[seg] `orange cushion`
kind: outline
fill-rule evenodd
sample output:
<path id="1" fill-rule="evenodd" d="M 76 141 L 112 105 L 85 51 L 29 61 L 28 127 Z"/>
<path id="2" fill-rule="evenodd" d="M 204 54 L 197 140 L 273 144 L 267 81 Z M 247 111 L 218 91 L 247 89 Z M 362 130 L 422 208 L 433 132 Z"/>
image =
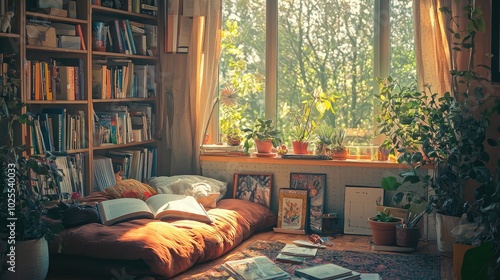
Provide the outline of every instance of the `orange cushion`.
<path id="1" fill-rule="evenodd" d="M 146 184 L 140 182 L 134 179 L 127 179 L 118 181 L 115 186 L 107 188 L 103 191 L 114 198 L 121 198 L 125 197 L 132 198 L 137 198 L 145 200 L 153 195 L 155 195 L 158 193 L 153 188 Z"/>

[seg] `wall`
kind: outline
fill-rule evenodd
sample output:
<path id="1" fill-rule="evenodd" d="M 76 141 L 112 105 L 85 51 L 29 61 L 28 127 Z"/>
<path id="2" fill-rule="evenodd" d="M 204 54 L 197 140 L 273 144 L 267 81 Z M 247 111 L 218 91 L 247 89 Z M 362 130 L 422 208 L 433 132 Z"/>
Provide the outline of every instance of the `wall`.
<path id="1" fill-rule="evenodd" d="M 290 184 L 290 173 L 294 172 L 309 173 L 325 173 L 327 180 L 327 187 L 325 199 L 325 213 L 335 212 L 339 214 L 340 220 L 338 224 L 342 228 L 344 221 L 344 206 L 345 186 L 348 185 L 376 187 L 380 187 L 381 178 L 391 175 L 395 176 L 405 169 L 403 169 L 395 163 L 393 168 L 383 167 L 379 167 L 374 163 L 357 164 L 352 161 L 345 162 L 344 166 L 340 165 L 338 160 L 332 162 L 336 165 L 331 165 L 332 161 L 326 161 L 322 166 L 321 161 L 297 161 L 296 165 L 288 162 L 279 165 L 280 159 L 274 159 L 269 161 L 269 163 L 265 163 L 260 160 L 253 163 L 251 158 L 240 159 L 228 158 L 224 161 L 219 159 L 212 160 L 208 157 L 202 160 L 202 175 L 227 182 L 230 186 L 225 197 L 232 197 L 232 190 L 233 174 L 239 172 L 273 173 L 273 186 L 271 194 L 271 209 L 274 213 L 278 213 L 278 196 L 280 188 L 289 188 Z M 392 193 L 386 192 L 384 200 L 387 206 L 391 203 Z M 427 223 L 427 219 L 423 222 Z"/>

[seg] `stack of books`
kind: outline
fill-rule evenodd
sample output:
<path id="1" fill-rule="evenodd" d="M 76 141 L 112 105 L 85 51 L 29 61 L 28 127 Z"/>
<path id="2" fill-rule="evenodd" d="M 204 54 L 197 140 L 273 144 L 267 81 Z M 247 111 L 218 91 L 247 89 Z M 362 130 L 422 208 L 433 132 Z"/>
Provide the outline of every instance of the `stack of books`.
<path id="1" fill-rule="evenodd" d="M 328 280 L 333 279 L 338 280 L 367 279 L 374 280 L 381 279 L 380 275 L 376 273 L 361 273 L 330 263 L 331 264 L 326 264 L 309 267 L 300 269 L 296 269 L 294 273 L 295 275 L 304 279 L 321 280 Z"/>
<path id="2" fill-rule="evenodd" d="M 248 258 L 240 260 L 230 261 L 227 262 L 222 265 L 228 272 L 233 277 L 236 279 L 245 280 L 254 280 L 286 279 L 290 279 L 290 275 L 275 264 L 268 258 L 264 256 L 260 256 L 258 257 Z"/>
<path id="3" fill-rule="evenodd" d="M 244 151 L 242 146 L 217 145 L 202 145 L 200 148 L 201 155 L 225 156 L 249 156 Z"/>

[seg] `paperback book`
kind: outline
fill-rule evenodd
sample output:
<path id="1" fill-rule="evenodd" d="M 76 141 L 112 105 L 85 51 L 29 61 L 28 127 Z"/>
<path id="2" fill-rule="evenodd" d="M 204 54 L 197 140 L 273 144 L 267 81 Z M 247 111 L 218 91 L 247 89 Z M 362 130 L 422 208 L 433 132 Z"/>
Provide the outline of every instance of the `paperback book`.
<path id="1" fill-rule="evenodd" d="M 360 279 L 361 274 L 340 266 L 333 264 L 329 263 L 329 264 L 318 265 L 316 266 L 300 269 L 295 270 L 295 276 L 301 277 L 305 279 L 319 280 L 342 279 L 342 280 L 353 279 Z"/>
<path id="2" fill-rule="evenodd" d="M 318 248 L 306 247 L 298 246 L 294 244 L 286 244 L 285 247 L 279 252 L 282 254 L 294 256 L 303 257 L 315 257 L 317 252 Z"/>
<path id="3" fill-rule="evenodd" d="M 235 279 L 244 280 L 256 280 L 285 279 L 290 279 L 290 275 L 275 264 L 271 260 L 264 256 L 260 256 L 258 257 L 248 258 L 240 260 L 228 261 L 222 265 Z"/>

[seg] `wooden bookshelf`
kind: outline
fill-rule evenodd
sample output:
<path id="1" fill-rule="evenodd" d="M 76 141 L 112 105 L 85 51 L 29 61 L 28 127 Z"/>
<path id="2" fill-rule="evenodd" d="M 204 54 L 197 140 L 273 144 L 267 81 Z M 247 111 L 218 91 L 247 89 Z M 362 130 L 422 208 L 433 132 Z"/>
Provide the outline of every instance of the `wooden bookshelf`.
<path id="1" fill-rule="evenodd" d="M 92 76 L 93 62 L 104 59 L 109 60 L 116 59 L 129 60 L 138 65 L 154 65 L 159 71 L 159 55 L 152 56 L 99 51 L 93 49 L 92 31 L 93 21 L 107 21 L 115 19 L 122 20 L 128 19 L 140 23 L 157 26 L 158 30 L 157 44 L 162 42 L 159 23 L 161 22 L 159 13 L 155 16 L 147 14 L 132 13 L 130 6 L 125 10 L 121 10 L 89 4 L 88 0 L 76 0 L 77 6 L 76 18 L 64 17 L 46 14 L 37 11 L 36 7 L 29 7 L 27 3 L 36 3 L 20 0 L 17 26 L 12 33 L 0 33 L 0 38 L 2 42 L 13 39 L 20 43 L 14 45 L 18 47 L 19 73 L 30 73 L 32 65 L 20 61 L 32 61 L 48 62 L 52 59 L 57 62 L 78 60 L 81 64 L 75 65 L 83 70 L 79 86 L 84 86 L 82 100 L 61 100 L 56 95 L 55 100 L 30 100 L 34 95 L 30 89 L 33 85 L 27 82 L 29 76 L 26 76 L 21 85 L 21 93 L 22 101 L 28 105 L 26 110 L 36 113 L 41 113 L 46 108 L 63 108 L 68 113 L 73 115 L 84 112 L 84 133 L 86 146 L 76 149 L 67 149 L 56 153 L 60 155 L 73 155 L 80 154 L 84 158 L 83 195 L 89 195 L 94 189 L 94 166 L 93 161 L 95 155 L 106 155 L 109 151 L 123 149 L 135 149 L 147 147 L 156 147 L 157 139 L 150 139 L 139 142 L 129 142 L 125 144 L 108 144 L 94 145 L 95 131 L 94 133 L 95 117 L 94 112 L 103 112 L 110 106 L 130 106 L 144 104 L 143 106 L 150 106 L 153 116 L 158 116 L 158 97 L 161 87 L 158 75 L 155 80 L 156 86 L 156 93 L 154 97 L 111 99 L 93 99 L 92 94 Z M 26 24 L 34 24 L 31 19 L 56 23 L 62 23 L 81 27 L 83 35 L 85 49 L 71 49 L 28 44 L 26 29 Z M 21 138 L 24 144 L 32 145 L 31 128 L 23 128 Z M 156 131 L 151 131 L 150 136 L 157 135 Z M 147 96 L 152 96 L 148 87 Z M 42 99 L 48 99 L 47 95 L 42 95 Z M 132 5 L 132 1 L 127 1 L 128 5 Z M 156 50 L 160 50 L 159 44 Z"/>

